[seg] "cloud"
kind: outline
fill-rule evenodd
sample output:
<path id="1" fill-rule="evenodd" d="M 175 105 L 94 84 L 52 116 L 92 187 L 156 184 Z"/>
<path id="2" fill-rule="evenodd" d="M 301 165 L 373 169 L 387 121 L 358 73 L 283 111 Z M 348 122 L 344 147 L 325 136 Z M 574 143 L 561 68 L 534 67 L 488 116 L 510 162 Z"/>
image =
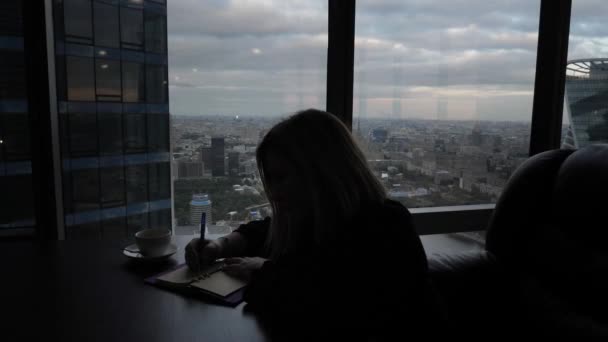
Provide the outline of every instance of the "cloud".
<path id="1" fill-rule="evenodd" d="M 509 120 L 530 120 L 535 68 L 540 1 L 520 0 L 371 0 L 357 2 L 355 54 L 355 114 L 361 101 L 368 103 L 363 113 L 368 116 L 391 115 L 395 101 L 401 104 L 402 116 L 434 118 L 439 98 L 448 102 L 448 118 L 482 117 Z M 325 107 L 327 44 L 327 0 L 173 0 L 168 2 L 168 13 L 171 111 L 176 114 L 279 115 L 306 107 Z M 569 57 L 602 57 L 608 54 L 608 27 L 603 24 L 608 1 L 592 0 L 585 2 L 574 2 Z"/>

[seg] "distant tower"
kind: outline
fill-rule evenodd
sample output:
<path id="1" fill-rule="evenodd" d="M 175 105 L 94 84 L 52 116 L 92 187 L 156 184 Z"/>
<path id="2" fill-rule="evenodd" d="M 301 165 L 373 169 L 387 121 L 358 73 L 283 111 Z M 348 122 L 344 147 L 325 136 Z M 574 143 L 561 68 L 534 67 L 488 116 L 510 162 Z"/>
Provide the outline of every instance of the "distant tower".
<path id="1" fill-rule="evenodd" d="M 206 213 L 207 225 L 214 221 L 212 221 L 212 203 L 208 195 L 209 194 L 193 194 L 192 199 L 190 203 L 190 224 L 197 226 L 201 223 L 201 217 L 202 211 Z"/>
<path id="2" fill-rule="evenodd" d="M 225 137 L 215 137 L 211 139 L 211 149 L 212 169 L 212 177 L 225 176 Z"/>
<path id="3" fill-rule="evenodd" d="M 240 156 L 239 152 L 229 152 L 228 155 L 228 172 L 230 176 L 237 176 L 239 172 L 239 166 L 240 168 L 239 160 L 239 156 Z"/>
<path id="4" fill-rule="evenodd" d="M 568 138 L 569 146 L 576 148 L 581 148 L 589 144 L 608 142 L 608 100 L 606 96 L 608 92 L 608 58 L 594 58 L 569 61 L 566 67 L 567 71 L 565 86 L 568 113 L 570 121 L 570 128 L 567 134 L 571 137 Z"/>

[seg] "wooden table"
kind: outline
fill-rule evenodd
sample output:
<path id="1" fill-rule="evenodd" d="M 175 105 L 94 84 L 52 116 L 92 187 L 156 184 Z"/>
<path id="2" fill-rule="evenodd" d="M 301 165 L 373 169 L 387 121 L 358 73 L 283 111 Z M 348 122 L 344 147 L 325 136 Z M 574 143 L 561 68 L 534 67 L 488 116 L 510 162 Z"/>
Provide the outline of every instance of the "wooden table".
<path id="1" fill-rule="evenodd" d="M 122 255 L 122 248 L 130 241 L 62 241 L 42 243 L 25 241 L 13 242 L 0 242 L 0 335 L 3 341 L 18 341 L 28 339 L 42 339 L 54 341 L 174 341 L 178 342 L 195 341 L 264 341 L 268 338 L 255 316 L 247 312 L 245 304 L 233 308 L 216 305 L 144 284 L 143 279 L 184 261 L 183 248 L 191 237 L 176 236 L 175 241 L 181 248 L 168 262 L 153 265 L 134 262 Z"/>

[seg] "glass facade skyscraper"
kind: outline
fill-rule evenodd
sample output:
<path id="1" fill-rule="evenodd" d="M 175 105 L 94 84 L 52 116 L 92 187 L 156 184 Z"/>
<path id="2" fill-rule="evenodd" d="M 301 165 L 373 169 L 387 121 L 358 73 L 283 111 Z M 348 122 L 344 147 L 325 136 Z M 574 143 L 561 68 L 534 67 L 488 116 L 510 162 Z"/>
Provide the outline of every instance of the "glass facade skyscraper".
<path id="1" fill-rule="evenodd" d="M 28 109 L 24 47 L 24 37 L 22 0 L 2 0 L 0 4 L 0 234 L 15 229 L 28 229 L 35 226 L 32 168 L 32 159 L 30 145 L 30 115 Z"/>
<path id="2" fill-rule="evenodd" d="M 167 57 L 166 0 L 55 0 L 53 8 L 57 97 L 60 128 L 63 196 L 66 238 L 106 238 L 125 237 L 140 229 L 151 227 L 171 228 L 171 202 L 169 120 Z"/>
<path id="3" fill-rule="evenodd" d="M 568 113 L 570 121 L 571 128 L 569 133 L 573 139 L 575 148 L 580 148 L 593 143 L 608 143 L 608 59 L 604 58 L 594 58 L 592 59 L 583 59 L 570 61 L 567 66 L 566 85 L 566 96 Z"/>

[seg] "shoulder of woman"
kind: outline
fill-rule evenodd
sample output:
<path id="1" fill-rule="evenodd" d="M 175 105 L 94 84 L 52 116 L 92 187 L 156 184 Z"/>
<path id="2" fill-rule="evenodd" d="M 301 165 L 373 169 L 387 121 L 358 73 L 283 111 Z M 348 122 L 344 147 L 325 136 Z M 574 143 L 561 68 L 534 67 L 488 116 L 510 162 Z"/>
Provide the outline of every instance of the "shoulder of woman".
<path id="1" fill-rule="evenodd" d="M 371 216 L 372 219 L 383 220 L 397 221 L 406 220 L 410 220 L 411 216 L 410 212 L 404 205 L 399 202 L 390 199 L 386 199 L 381 203 L 371 203 L 367 209 L 362 208 L 362 212 L 366 212 L 366 214 Z"/>

